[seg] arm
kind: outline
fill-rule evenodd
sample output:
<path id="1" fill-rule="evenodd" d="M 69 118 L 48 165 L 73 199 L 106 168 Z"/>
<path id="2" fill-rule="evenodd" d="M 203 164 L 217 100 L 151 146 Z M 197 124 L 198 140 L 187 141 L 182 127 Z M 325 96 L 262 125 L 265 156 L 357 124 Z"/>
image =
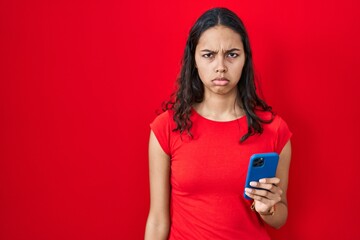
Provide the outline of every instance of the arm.
<path id="1" fill-rule="evenodd" d="M 145 236 L 145 240 L 158 240 L 167 239 L 170 227 L 169 205 L 170 193 L 170 159 L 168 155 L 163 151 L 160 145 L 153 132 L 151 131 L 150 135 L 149 146 L 149 165 L 150 187 L 150 209 L 146 225 Z"/>
<path id="2" fill-rule="evenodd" d="M 288 212 L 287 205 L 287 199 L 286 195 L 288 184 L 288 176 L 290 164 L 291 154 L 291 144 L 289 140 L 282 150 L 280 154 L 279 164 L 277 170 L 275 178 L 260 179 L 260 182 L 253 182 L 250 186 L 262 188 L 269 190 L 246 189 L 246 194 L 250 197 L 254 199 L 255 205 L 255 209 L 260 215 L 263 220 L 268 224 L 277 229 L 284 225 L 287 219 Z M 273 215 L 266 215 L 267 213 L 272 211 L 275 208 L 276 209 Z"/>

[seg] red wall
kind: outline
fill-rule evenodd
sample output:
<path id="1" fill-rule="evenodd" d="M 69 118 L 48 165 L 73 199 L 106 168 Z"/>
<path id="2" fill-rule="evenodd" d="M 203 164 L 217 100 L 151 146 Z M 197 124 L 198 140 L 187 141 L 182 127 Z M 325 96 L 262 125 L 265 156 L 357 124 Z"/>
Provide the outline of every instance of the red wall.
<path id="1" fill-rule="evenodd" d="M 243 19 L 248 29 L 252 44 L 255 64 L 266 99 L 288 123 L 293 132 L 293 156 L 290 174 L 289 205 L 290 214 L 287 225 L 279 231 L 270 231 L 275 239 L 355 239 L 360 237 L 360 232 L 355 229 L 360 214 L 358 177 L 360 157 L 357 153 L 359 141 L 359 108 L 354 102 L 359 100 L 360 4 L 356 0 L 328 1 L 305 0 L 301 1 L 189 1 L 132 1 L 125 3 L 118 1 L 14 1 L 0 1 L 0 240 L 31 239 L 135 239 L 142 239 L 149 203 L 147 154 L 148 124 L 155 116 L 155 111 L 173 90 L 185 41 L 190 27 L 201 13 L 210 7 L 226 6 L 236 11 Z"/>

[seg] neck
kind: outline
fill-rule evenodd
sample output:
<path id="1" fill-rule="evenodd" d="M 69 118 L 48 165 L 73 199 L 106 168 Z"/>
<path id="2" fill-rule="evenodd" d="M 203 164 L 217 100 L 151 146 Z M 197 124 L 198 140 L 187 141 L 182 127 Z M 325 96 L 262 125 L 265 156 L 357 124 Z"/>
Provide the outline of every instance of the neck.
<path id="1" fill-rule="evenodd" d="M 244 111 L 240 108 L 236 93 L 231 95 L 226 95 L 210 94 L 212 95 L 205 94 L 204 99 L 201 103 L 194 105 L 194 109 L 200 114 L 204 117 L 214 120 L 222 121 L 226 121 L 233 120 L 240 117 L 244 115 Z"/>

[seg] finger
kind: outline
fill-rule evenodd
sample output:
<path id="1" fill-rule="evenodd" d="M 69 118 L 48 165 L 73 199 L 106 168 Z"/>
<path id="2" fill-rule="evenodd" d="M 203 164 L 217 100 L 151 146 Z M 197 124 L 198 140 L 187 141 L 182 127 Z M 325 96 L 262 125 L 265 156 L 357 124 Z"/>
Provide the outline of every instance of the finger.
<path id="1" fill-rule="evenodd" d="M 245 188 L 245 194 L 249 197 L 253 199 L 253 196 L 255 195 L 251 194 L 251 191 L 247 188 Z M 248 190 L 247 191 L 247 189 L 248 189 Z"/>
<path id="2" fill-rule="evenodd" d="M 261 183 L 274 184 L 276 185 L 280 183 L 280 179 L 276 177 L 272 178 L 263 178 L 258 181 Z"/>
<path id="3" fill-rule="evenodd" d="M 280 195 L 276 194 L 275 194 L 266 190 L 258 189 L 249 188 L 245 188 L 245 193 L 252 198 L 253 198 L 255 199 L 255 195 L 256 196 L 263 198 L 270 199 L 275 199 L 277 195 L 278 196 Z"/>
<path id="4" fill-rule="evenodd" d="M 279 202 L 281 199 L 281 194 L 277 193 L 274 193 L 266 190 L 258 189 L 246 188 L 245 191 L 246 194 L 247 192 L 247 195 L 256 200 L 262 201 L 260 200 L 263 199 L 267 199 L 275 202 Z"/>
<path id="5" fill-rule="evenodd" d="M 273 201 L 263 196 L 258 195 L 251 193 L 247 193 L 249 197 L 250 197 L 256 201 L 260 202 L 266 206 L 272 206 Z"/>
<path id="6" fill-rule="evenodd" d="M 282 192 L 281 188 L 273 184 L 269 184 L 256 182 L 250 182 L 250 186 L 258 188 L 264 189 L 271 192 L 275 193 L 282 194 L 283 190 Z"/>
<path id="7" fill-rule="evenodd" d="M 265 198 L 272 201 L 276 203 L 280 201 L 281 201 L 281 194 L 274 193 L 264 190 L 255 190 L 254 195 L 259 196 L 263 198 Z"/>

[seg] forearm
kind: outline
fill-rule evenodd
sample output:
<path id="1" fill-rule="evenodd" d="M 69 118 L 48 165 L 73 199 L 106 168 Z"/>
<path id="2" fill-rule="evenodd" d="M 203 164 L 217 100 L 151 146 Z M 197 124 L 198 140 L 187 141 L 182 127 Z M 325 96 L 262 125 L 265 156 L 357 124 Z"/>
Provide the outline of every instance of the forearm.
<path id="1" fill-rule="evenodd" d="M 145 235 L 145 240 L 167 240 L 168 238 L 168 237 L 170 226 L 168 223 L 160 223 L 152 221 L 150 220 L 152 219 L 148 219 L 146 226 Z"/>
<path id="2" fill-rule="evenodd" d="M 269 225 L 277 229 L 281 228 L 286 222 L 288 214 L 288 212 L 287 205 L 283 202 L 278 202 L 275 206 L 275 211 L 273 215 L 260 215 L 264 222 L 265 222 Z"/>

